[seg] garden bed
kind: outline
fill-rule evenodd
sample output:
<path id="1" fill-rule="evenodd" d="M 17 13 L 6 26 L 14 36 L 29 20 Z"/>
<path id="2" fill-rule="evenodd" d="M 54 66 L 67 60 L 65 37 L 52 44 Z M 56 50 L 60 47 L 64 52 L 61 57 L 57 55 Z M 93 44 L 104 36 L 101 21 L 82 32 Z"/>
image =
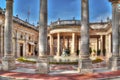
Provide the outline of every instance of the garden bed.
<path id="1" fill-rule="evenodd" d="M 72 62 L 57 62 L 53 61 L 55 62 L 49 62 L 49 64 L 57 64 L 70 65 L 77 65 L 78 63 L 78 61 Z M 27 63 L 34 63 L 35 65 L 36 61 L 34 60 L 30 60 L 26 58 L 20 57 L 22 58 L 18 58 L 17 61 Z M 92 62 L 93 64 L 102 62 L 103 60 L 99 58 L 98 58 L 94 60 L 92 60 Z"/>

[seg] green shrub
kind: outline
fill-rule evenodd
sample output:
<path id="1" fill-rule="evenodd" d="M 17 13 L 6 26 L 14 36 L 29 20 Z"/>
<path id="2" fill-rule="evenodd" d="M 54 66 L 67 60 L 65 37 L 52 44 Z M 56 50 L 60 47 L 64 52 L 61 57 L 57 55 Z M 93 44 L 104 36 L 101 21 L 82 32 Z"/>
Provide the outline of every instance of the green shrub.
<path id="1" fill-rule="evenodd" d="M 96 50 L 94 48 L 93 52 L 96 53 Z"/>
<path id="2" fill-rule="evenodd" d="M 64 52 L 68 55 L 70 55 L 70 50 L 69 49 L 65 49 Z"/>
<path id="3" fill-rule="evenodd" d="M 56 64 L 61 65 L 59 64 L 64 65 L 77 65 L 78 64 L 77 60 L 76 62 L 49 62 L 49 64 Z M 36 61 L 34 61 L 27 59 L 23 57 L 21 57 L 17 59 L 17 61 L 27 63 L 36 63 Z M 102 59 L 98 58 L 92 61 L 93 64 L 98 63 L 104 61 Z"/>
<path id="4" fill-rule="evenodd" d="M 79 63 L 77 62 L 50 62 L 48 63 L 53 64 L 64 65 L 77 65 Z"/>
<path id="5" fill-rule="evenodd" d="M 97 55 L 100 56 L 101 50 L 99 50 L 101 49 L 97 50 Z"/>
<path id="6" fill-rule="evenodd" d="M 90 55 L 92 52 L 92 48 L 90 46 L 89 49 Z"/>
<path id="7" fill-rule="evenodd" d="M 93 64 L 96 63 L 102 62 L 103 60 L 99 58 L 96 59 L 92 61 Z"/>
<path id="8" fill-rule="evenodd" d="M 16 60 L 20 62 L 31 63 L 36 63 L 36 61 L 29 60 L 23 57 L 21 57 Z"/>

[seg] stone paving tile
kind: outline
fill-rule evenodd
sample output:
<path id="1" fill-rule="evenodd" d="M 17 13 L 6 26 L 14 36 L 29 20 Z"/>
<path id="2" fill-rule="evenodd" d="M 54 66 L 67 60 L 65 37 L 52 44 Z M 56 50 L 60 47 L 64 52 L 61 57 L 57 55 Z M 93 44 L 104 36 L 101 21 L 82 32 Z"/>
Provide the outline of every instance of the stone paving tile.
<path id="1" fill-rule="evenodd" d="M 87 74 L 68 74 L 54 75 L 40 74 L 29 74 L 23 73 L 9 72 L 0 71 L 0 76 L 6 76 L 16 78 L 23 78 L 31 80 L 97 80 L 99 78 L 107 78 L 111 77 L 120 76 L 120 71 L 116 71 L 112 72 L 101 73 Z"/>

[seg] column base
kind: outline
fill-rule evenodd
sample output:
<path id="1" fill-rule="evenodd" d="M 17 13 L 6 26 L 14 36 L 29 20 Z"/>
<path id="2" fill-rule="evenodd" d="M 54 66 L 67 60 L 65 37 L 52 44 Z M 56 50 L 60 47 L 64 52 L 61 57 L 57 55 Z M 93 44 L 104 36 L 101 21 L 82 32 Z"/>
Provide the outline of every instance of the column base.
<path id="1" fill-rule="evenodd" d="M 16 69 L 15 62 L 15 57 L 11 56 L 12 55 L 8 55 L 2 58 L 2 70 L 7 71 Z"/>
<path id="2" fill-rule="evenodd" d="M 39 57 L 37 61 L 36 66 L 37 66 L 36 73 L 43 74 L 48 74 L 49 72 L 49 59 L 46 57 Z"/>
<path id="3" fill-rule="evenodd" d="M 110 70 L 115 71 L 120 70 L 120 57 L 111 57 L 109 61 L 109 66 L 108 64 L 109 69 L 112 69 Z"/>
<path id="4" fill-rule="evenodd" d="M 73 53 L 69 56 L 76 57 L 77 56 L 76 53 Z"/>
<path id="5" fill-rule="evenodd" d="M 59 58 L 60 55 L 61 54 L 57 52 L 56 56 L 58 56 Z"/>
<path id="6" fill-rule="evenodd" d="M 82 74 L 91 73 L 93 73 L 92 65 L 92 61 L 89 59 L 81 59 L 80 61 L 79 59 L 78 68 L 78 72 Z"/>

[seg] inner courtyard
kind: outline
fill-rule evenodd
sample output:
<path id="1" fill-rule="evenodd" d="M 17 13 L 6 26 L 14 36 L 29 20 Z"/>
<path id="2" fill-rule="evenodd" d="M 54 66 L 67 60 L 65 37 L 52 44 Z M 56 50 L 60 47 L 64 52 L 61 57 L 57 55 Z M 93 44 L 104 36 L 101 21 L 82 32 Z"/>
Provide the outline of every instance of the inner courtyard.
<path id="1" fill-rule="evenodd" d="M 76 74 L 87 74 L 89 73 L 94 75 L 94 73 L 101 73 L 106 74 L 107 71 L 109 75 L 110 74 L 109 72 L 113 73 L 115 70 L 120 76 L 119 72 L 120 68 L 120 46 L 119 42 L 120 24 L 120 0 L 108 0 L 109 3 L 111 3 L 112 9 L 112 18 L 108 17 L 103 21 L 102 19 L 98 23 L 97 21 L 91 22 L 90 19 L 90 12 L 88 11 L 92 10 L 89 8 L 90 0 L 80 0 L 81 4 L 79 7 L 81 6 L 81 20 L 79 20 L 74 17 L 70 19 L 63 19 L 59 18 L 54 21 L 50 22 L 50 24 L 48 24 L 48 4 L 49 0 L 39 0 L 40 9 L 39 16 L 39 20 L 36 25 L 29 23 L 29 17 L 25 20 L 20 19 L 18 15 L 14 16 L 13 14 L 14 8 L 14 0 L 7 0 L 5 1 L 6 5 L 6 9 L 0 8 L 0 72 L 9 71 L 7 72 L 29 73 L 37 75 L 35 74 L 48 74 L 52 75 L 61 74 L 71 74 L 69 73 Z M 29 11 L 28 13 L 28 17 L 30 15 Z M 83 80 L 80 78 L 78 78 L 78 80 Z M 1 72 L 0 75 L 2 74 Z"/>

